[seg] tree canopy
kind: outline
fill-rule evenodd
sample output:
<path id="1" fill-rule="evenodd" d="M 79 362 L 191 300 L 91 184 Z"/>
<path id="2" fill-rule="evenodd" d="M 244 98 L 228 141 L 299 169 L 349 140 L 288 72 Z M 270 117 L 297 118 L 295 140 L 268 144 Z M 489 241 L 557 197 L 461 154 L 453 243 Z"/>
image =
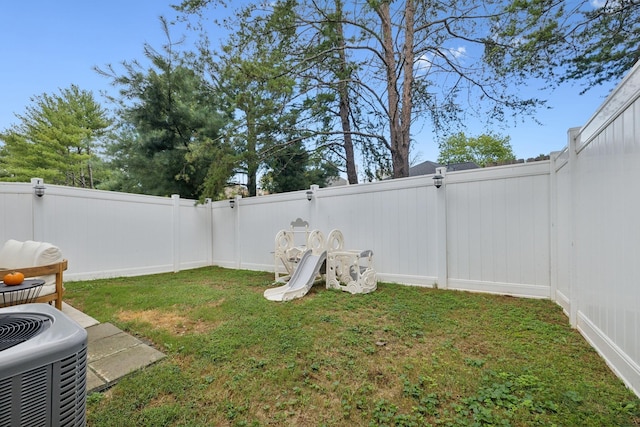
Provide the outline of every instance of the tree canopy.
<path id="1" fill-rule="evenodd" d="M 583 19 L 579 20 L 570 34 L 571 47 L 573 47 L 563 59 L 561 63 L 567 67 L 567 72 L 562 76 L 561 81 L 576 80 L 584 80 L 586 85 L 585 92 L 591 86 L 601 84 L 621 77 L 640 60 L 640 3 L 636 0 L 605 0 L 592 2 L 597 6 L 593 9 L 583 11 Z"/>
<path id="2" fill-rule="evenodd" d="M 107 178 L 108 173 L 103 166 L 103 162 L 99 154 L 104 145 L 112 122 L 107 113 L 95 100 L 92 93 L 81 89 L 74 84 L 54 94 L 42 94 L 31 99 L 32 103 L 23 114 L 16 115 L 19 122 L 0 133 L 0 139 L 4 144 L 0 149 L 0 179 L 7 181 L 28 181 L 33 177 L 43 178 L 47 183 L 90 188 L 95 188 L 99 183 Z"/>
<path id="3" fill-rule="evenodd" d="M 110 99 L 117 104 L 118 126 L 112 131 L 112 121 L 91 94 L 73 85 L 57 94 L 42 94 L 18 117 L 19 123 L 0 133 L 0 179 L 22 181 L 38 175 L 48 182 L 162 195 L 177 193 L 190 198 L 225 197 L 225 188 L 239 176 L 246 176 L 249 195 L 256 195 L 259 181 L 270 191 L 287 191 L 325 183 L 329 176 L 345 172 L 350 183 L 357 183 L 356 162 L 364 179 L 407 176 L 416 124 L 439 135 L 452 135 L 441 143 L 440 162 L 473 161 L 481 165 L 509 160 L 513 155 L 508 138 L 489 134 L 471 138 L 455 132 L 472 115 L 488 124 L 535 114 L 545 100 L 523 97 L 517 87 L 534 79 L 550 87 L 577 78 L 592 86 L 621 76 L 640 59 L 640 9 L 637 0 L 615 0 L 566 2 L 550 0 L 446 0 L 438 2 L 373 0 L 359 3 L 346 0 L 243 2 L 221 23 L 217 18 L 218 8 L 230 6 L 225 0 L 183 0 L 176 8 L 202 36 L 193 51 L 179 51 L 182 43 L 172 41 L 167 20 L 160 18 L 168 40 L 161 50 L 144 45 L 146 65 L 136 60 L 122 62 L 123 70 L 99 69 L 120 91 Z M 211 45 L 210 22 L 224 26 L 228 35 L 218 46 Z"/>
<path id="4" fill-rule="evenodd" d="M 212 81 L 234 113 L 233 123 L 225 129 L 225 137 L 239 152 L 239 169 L 246 175 L 249 196 L 256 195 L 259 174 L 268 175 L 263 183 L 275 183 L 283 181 L 276 174 L 292 171 L 290 167 L 278 167 L 282 153 L 298 153 L 301 148 L 308 152 L 298 157 L 301 169 L 323 169 L 322 176 L 328 173 L 337 174 L 336 169 L 331 162 L 312 162 L 321 152 L 327 160 L 324 130 L 330 114 L 326 106 L 331 98 L 317 88 L 317 82 L 308 65 L 302 65 L 301 56 L 315 55 L 319 47 L 307 46 L 305 50 L 296 34 L 292 2 L 282 1 L 273 4 L 273 10 L 267 14 L 254 4 L 243 7 L 225 24 L 231 33 L 218 50 L 201 49 L 201 53 L 207 59 Z M 323 180 L 311 184 L 323 185 Z M 271 186 L 270 191 L 274 191 L 276 187 Z"/>
<path id="5" fill-rule="evenodd" d="M 326 186 L 329 179 L 338 175 L 334 166 L 325 164 L 320 158 L 312 158 L 309 153 L 304 147 L 302 143 L 290 144 L 278 147 L 278 151 L 269 156 L 267 162 L 268 170 L 262 177 L 262 188 L 266 191 L 272 193 L 279 193 L 307 189 L 312 185 Z"/>
<path id="6" fill-rule="evenodd" d="M 535 98 L 524 98 L 514 87 L 531 77 L 550 77 L 560 64 L 560 52 L 566 47 L 569 28 L 566 24 L 583 9 L 567 9 L 564 3 L 550 0 L 524 0 L 516 2 L 493 0 L 479 4 L 473 0 L 450 0 L 434 3 L 414 0 L 353 2 L 330 0 L 315 2 L 298 2 L 282 0 L 267 4 L 250 2 L 249 7 L 243 6 L 239 15 L 244 37 L 259 40 L 267 39 L 256 24 L 258 18 L 287 12 L 287 20 L 272 20 L 270 44 L 281 42 L 288 48 L 287 62 L 278 68 L 278 79 L 288 77 L 300 87 L 311 83 L 301 69 L 314 71 L 318 90 L 328 90 L 339 103 L 348 98 L 350 104 L 335 115 L 341 119 L 341 124 L 325 132 L 365 138 L 362 155 L 379 162 L 373 169 L 384 169 L 389 164 L 393 177 L 407 177 L 412 141 L 412 125 L 417 121 L 430 122 L 434 130 L 446 129 L 451 123 L 471 115 L 501 121 L 509 114 L 519 116 L 532 114 L 545 102 Z M 178 9 L 188 14 L 197 14 L 202 21 L 215 16 L 215 8 L 226 5 L 220 0 L 184 0 Z M 376 145 L 385 149 L 365 152 Z"/>
<path id="7" fill-rule="evenodd" d="M 473 162 L 482 167 L 508 162 L 515 160 L 515 156 L 510 145 L 510 137 L 504 137 L 493 135 L 483 134 L 477 137 L 467 137 L 464 133 L 460 132 L 449 137 L 440 143 L 440 153 L 437 161 L 442 164 Z"/>
<path id="8" fill-rule="evenodd" d="M 221 130 L 230 121 L 225 106 L 198 70 L 190 65 L 180 53 L 175 51 L 176 43 L 171 41 L 167 22 L 162 20 L 169 41 L 160 52 L 151 46 L 145 45 L 145 53 L 150 65 L 146 68 L 136 61 L 122 63 L 125 72 L 121 74 L 112 67 L 98 71 L 112 79 L 112 84 L 120 89 L 118 98 L 110 98 L 117 104 L 121 125 L 117 134 L 117 141 L 108 150 L 114 167 L 118 172 L 108 184 L 109 189 L 157 195 L 177 194 L 189 198 L 222 198 L 224 188 L 235 171 L 235 154 L 232 149 L 221 141 Z"/>

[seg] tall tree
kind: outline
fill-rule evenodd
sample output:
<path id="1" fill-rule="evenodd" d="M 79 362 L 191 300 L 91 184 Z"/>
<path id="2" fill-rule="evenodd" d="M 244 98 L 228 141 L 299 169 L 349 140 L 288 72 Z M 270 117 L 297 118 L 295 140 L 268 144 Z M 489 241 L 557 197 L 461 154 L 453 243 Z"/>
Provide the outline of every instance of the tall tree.
<path id="1" fill-rule="evenodd" d="M 106 177 L 99 154 L 111 123 L 107 111 L 96 102 L 91 92 L 82 90 L 75 84 L 54 94 L 43 94 L 32 98 L 32 105 L 28 106 L 24 114 L 17 114 L 18 123 L 0 133 L 0 139 L 5 144 L 0 151 L 0 168 L 3 172 L 2 180 L 19 181 L 28 181 L 32 177 L 41 177 L 48 183 L 91 188 Z"/>
<path id="2" fill-rule="evenodd" d="M 110 188 L 159 195 L 179 194 L 189 198 L 222 198 L 224 186 L 233 174 L 234 151 L 220 139 L 220 130 L 227 124 L 228 116 L 220 99 L 197 69 L 192 67 L 181 53 L 175 50 L 179 42 L 172 42 L 167 21 L 160 18 L 168 40 L 161 53 L 149 45 L 145 45 L 145 55 L 150 64 L 147 69 L 138 62 L 123 62 L 125 73 L 120 75 L 111 65 L 105 70 L 96 70 L 112 80 L 112 84 L 120 88 L 119 97 L 111 99 L 119 105 L 119 112 L 124 124 L 119 134 L 119 142 L 110 149 L 114 165 L 119 173 L 110 184 Z"/>
<path id="3" fill-rule="evenodd" d="M 334 68 L 334 73 L 337 78 L 337 90 L 339 102 L 339 114 L 341 126 L 343 133 L 343 145 L 344 150 L 347 179 L 350 184 L 357 184 L 358 180 L 355 162 L 354 147 L 352 129 L 352 104 L 350 90 L 352 78 L 352 65 L 347 58 L 346 39 L 344 32 L 343 15 L 344 17 L 342 0 L 335 0 L 335 17 L 334 21 L 329 21 L 329 34 L 335 34 L 334 42 L 336 54 L 336 58 Z"/>
<path id="4" fill-rule="evenodd" d="M 347 58 L 345 49 L 346 37 L 342 34 L 341 13 L 342 1 L 335 0 L 335 8 L 317 12 L 326 15 L 327 20 L 317 21 L 313 16 L 304 24 L 313 29 L 303 36 L 296 29 L 300 26 L 294 11 L 298 4 L 294 1 L 281 1 L 271 4 L 272 8 L 269 12 L 254 3 L 239 9 L 233 20 L 227 19 L 224 24 L 233 32 L 222 47 L 223 55 L 216 55 L 213 61 L 219 65 L 242 61 L 245 65 L 257 61 L 261 66 L 252 65 L 250 74 L 237 65 L 233 67 L 234 72 L 252 80 L 250 85 L 244 84 L 240 87 L 257 98 L 260 91 L 252 90 L 262 80 L 255 75 L 258 69 L 271 83 L 269 87 L 271 92 L 267 97 L 279 97 L 280 110 L 264 111 L 260 115 L 265 122 L 270 117 L 280 130 L 275 129 L 270 141 L 266 138 L 257 144 L 255 160 L 269 162 L 260 153 L 263 146 L 266 153 L 270 152 L 269 145 L 296 144 L 303 140 L 307 148 L 323 155 L 329 164 L 344 167 L 350 183 L 357 183 L 354 149 L 354 136 L 362 135 L 356 129 L 349 82 L 354 65 Z M 207 2 L 184 2 L 180 9 L 189 13 L 201 13 Z M 283 122 L 290 121 L 290 115 L 296 115 L 295 132 L 283 128 Z M 288 87 L 286 98 L 272 91 L 278 88 L 278 81 Z M 244 125 L 235 128 L 245 135 L 245 141 L 252 135 Z M 249 123 L 246 111 L 240 111 L 239 122 Z M 235 86 L 222 79 L 221 86 L 227 90 Z M 249 173 L 248 181 L 251 192 L 253 174 Z M 332 126 L 337 118 L 341 131 Z M 258 100 L 257 106 L 264 102 L 264 106 L 268 108 L 268 102 Z M 249 145 L 248 156 L 252 153 L 253 145 Z M 286 140 L 283 134 L 288 134 L 292 139 Z M 270 63 L 273 69 L 268 72 Z"/>
<path id="5" fill-rule="evenodd" d="M 437 161 L 442 164 L 473 162 L 482 167 L 516 160 L 510 144 L 510 137 L 506 137 L 489 134 L 483 134 L 477 137 L 467 137 L 464 133 L 460 132 L 449 137 L 440 143 L 440 153 Z"/>
<path id="6" fill-rule="evenodd" d="M 210 50 L 205 42 L 201 51 L 207 59 L 219 91 L 234 111 L 236 120 L 225 131 L 225 139 L 232 142 L 240 154 L 242 173 L 246 175 L 249 196 L 256 195 L 259 173 L 270 169 L 278 160 L 270 157 L 276 153 L 292 152 L 287 146 L 291 144 L 294 151 L 314 137 L 314 132 L 306 124 L 313 121 L 312 117 L 324 116 L 326 110 L 321 107 L 323 94 L 310 96 L 309 80 L 294 69 L 297 65 L 294 59 L 302 50 L 296 36 L 292 1 L 282 1 L 274 4 L 271 13 L 263 13 L 259 7 L 252 5 L 242 8 L 227 25 L 231 33 L 218 52 Z M 314 156 L 306 155 L 299 159 L 310 159 Z"/>
<path id="7" fill-rule="evenodd" d="M 349 184 L 358 184 L 358 178 L 355 157 L 357 144 L 361 150 L 369 146 L 367 139 L 372 137 L 361 132 L 358 123 L 359 109 L 357 92 L 353 83 L 354 78 L 360 65 L 351 56 L 347 46 L 354 43 L 354 38 L 345 34 L 344 15 L 344 1 L 335 0 L 322 3 L 308 3 L 309 11 L 299 10 L 296 25 L 299 40 L 304 33 L 306 38 L 301 44 L 296 59 L 302 66 L 297 75 L 297 80 L 307 82 L 309 89 L 308 105 L 318 112 L 314 115 L 322 125 L 309 132 L 323 135 L 319 140 L 322 145 L 325 157 L 331 158 L 334 163 L 344 168 Z"/>
<path id="8" fill-rule="evenodd" d="M 270 30 L 271 22 L 257 19 L 249 22 L 241 22 L 238 30 L 230 37 L 216 63 L 212 63 L 214 69 L 218 70 L 218 86 L 237 114 L 234 126 L 227 128 L 227 138 L 234 141 L 237 148 L 241 155 L 242 168 L 247 177 L 247 187 L 250 196 L 255 196 L 257 192 L 258 172 L 264 159 L 262 154 L 276 142 L 285 118 L 290 111 L 286 109 L 293 93 L 293 82 L 281 69 L 286 58 L 286 44 Z M 258 37 L 251 37 L 257 33 Z"/>
<path id="9" fill-rule="evenodd" d="M 299 64 L 326 70 L 329 63 L 338 79 L 352 88 L 349 101 L 363 107 L 362 114 L 351 123 L 358 123 L 366 135 L 386 148 L 394 177 L 408 176 L 412 137 L 412 125 L 417 121 L 429 120 L 436 131 L 447 128 L 449 124 L 471 115 L 487 120 L 503 121 L 510 113 L 517 117 L 533 114 L 545 102 L 535 98 L 523 98 L 517 87 L 530 82 L 530 77 L 557 80 L 557 72 L 568 64 L 574 64 L 576 76 L 581 76 L 579 66 L 593 59 L 585 47 L 597 31 L 612 23 L 616 23 L 617 46 L 637 46 L 637 30 L 623 30 L 621 24 L 637 21 L 638 11 L 636 0 L 611 1 L 596 13 L 586 0 L 577 5 L 551 0 L 487 0 L 480 4 L 474 0 L 446 0 L 437 2 L 373 0 L 365 2 L 348 2 L 345 7 L 335 0 L 290 3 L 296 8 L 295 33 L 301 44 L 308 43 L 310 50 L 323 38 L 317 35 L 333 27 L 334 34 L 323 39 L 334 41 L 328 48 L 338 57 L 358 58 L 358 69 L 340 75 L 340 61 L 327 61 L 328 55 L 300 55 Z M 180 10 L 201 13 L 210 5 L 215 7 L 225 3 L 221 0 L 184 0 Z M 589 21 L 614 8 L 614 13 L 592 25 Z M 576 62 L 566 62 L 581 49 L 587 54 Z M 604 35 L 601 39 L 605 54 L 611 50 Z M 622 67 L 636 61 L 636 50 L 632 48 L 631 57 Z M 621 44 L 622 38 L 630 34 L 633 40 L 629 45 Z M 621 49 L 606 57 L 613 61 L 620 56 Z M 343 126 L 340 131 L 353 135 L 358 134 Z M 293 63 L 291 77 L 300 68 Z M 345 87 L 337 84 L 338 93 Z M 269 3 L 277 7 L 284 2 Z M 248 25 L 244 31 L 253 31 Z M 582 12 L 588 14 L 581 20 Z"/>

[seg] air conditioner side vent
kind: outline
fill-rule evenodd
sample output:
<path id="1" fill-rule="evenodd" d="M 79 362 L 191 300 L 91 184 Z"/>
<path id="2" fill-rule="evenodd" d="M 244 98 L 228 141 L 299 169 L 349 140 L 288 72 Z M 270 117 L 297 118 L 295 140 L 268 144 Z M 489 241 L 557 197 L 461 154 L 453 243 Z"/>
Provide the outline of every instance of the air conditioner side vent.
<path id="1" fill-rule="evenodd" d="M 0 387 L 8 392 L 0 405 L 0 427 L 27 427 L 47 425 L 51 412 L 50 400 L 51 388 L 51 369 L 48 365 L 2 380 Z"/>
<path id="2" fill-rule="evenodd" d="M 58 385 L 59 389 L 55 394 L 59 396 L 59 409 L 60 425 L 67 426 L 85 426 L 86 386 L 86 369 L 87 349 L 86 347 L 77 353 L 60 361 L 59 366 L 60 372 Z"/>
<path id="3" fill-rule="evenodd" d="M 12 378 L 7 378 L 0 380 L 0 414 L 10 414 L 12 407 Z M 11 423 L 10 417 L 5 418 L 3 415 L 0 419 L 0 427 L 10 427 Z"/>

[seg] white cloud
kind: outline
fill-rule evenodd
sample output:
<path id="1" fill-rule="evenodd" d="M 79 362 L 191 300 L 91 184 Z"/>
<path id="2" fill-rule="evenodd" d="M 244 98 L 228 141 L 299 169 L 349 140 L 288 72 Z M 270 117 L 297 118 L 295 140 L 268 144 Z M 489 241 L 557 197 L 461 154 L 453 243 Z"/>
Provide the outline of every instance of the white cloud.
<path id="1" fill-rule="evenodd" d="M 426 53 L 416 60 L 416 70 L 420 71 L 425 70 L 423 71 L 428 71 L 430 68 L 432 64 L 430 57 L 432 57 L 432 55 L 427 56 Z"/>
<path id="2" fill-rule="evenodd" d="M 434 62 L 434 55 L 430 53 L 431 54 L 425 54 L 420 57 L 416 61 L 415 67 L 418 72 L 428 72 L 432 66 Z M 464 59 L 466 56 L 466 47 L 462 46 L 455 48 L 450 48 L 442 49 L 441 52 L 445 54 L 451 60 L 456 60 L 457 63 L 459 59 Z"/>
<path id="3" fill-rule="evenodd" d="M 598 9 L 607 8 L 607 10 L 616 10 L 620 8 L 621 4 L 620 0 L 590 0 L 590 4 L 594 9 Z"/>
<path id="4" fill-rule="evenodd" d="M 449 49 L 450 54 L 455 58 L 460 58 L 466 55 L 466 49 L 464 46 L 460 46 L 460 47 L 452 49 Z"/>

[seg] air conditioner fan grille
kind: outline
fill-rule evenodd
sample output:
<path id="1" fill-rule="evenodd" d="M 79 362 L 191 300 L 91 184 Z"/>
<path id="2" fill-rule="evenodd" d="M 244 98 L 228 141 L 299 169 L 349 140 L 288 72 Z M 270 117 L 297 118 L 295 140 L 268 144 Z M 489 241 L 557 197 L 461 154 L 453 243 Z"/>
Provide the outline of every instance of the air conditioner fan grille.
<path id="1" fill-rule="evenodd" d="M 19 315 L 0 315 L 0 352 L 26 341 L 35 336 L 45 329 L 50 325 L 51 321 L 48 317 L 44 316 L 25 314 L 23 313 Z"/>

